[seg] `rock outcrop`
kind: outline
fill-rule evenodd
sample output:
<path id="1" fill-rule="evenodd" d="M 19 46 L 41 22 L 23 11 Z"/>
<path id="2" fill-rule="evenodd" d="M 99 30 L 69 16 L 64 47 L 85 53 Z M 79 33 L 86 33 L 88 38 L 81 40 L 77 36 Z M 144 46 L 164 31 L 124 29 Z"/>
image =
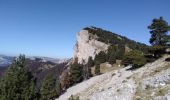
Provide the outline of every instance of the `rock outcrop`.
<path id="1" fill-rule="evenodd" d="M 94 60 L 95 55 L 99 53 L 101 51 L 106 51 L 108 49 L 109 45 L 104 43 L 97 40 L 98 39 L 97 35 L 94 35 L 90 33 L 86 30 L 81 30 L 77 35 L 77 41 L 74 52 L 74 59 L 76 59 L 77 58 L 79 63 L 84 64 L 82 63 L 86 63 L 88 62 L 88 58 L 91 56 Z"/>

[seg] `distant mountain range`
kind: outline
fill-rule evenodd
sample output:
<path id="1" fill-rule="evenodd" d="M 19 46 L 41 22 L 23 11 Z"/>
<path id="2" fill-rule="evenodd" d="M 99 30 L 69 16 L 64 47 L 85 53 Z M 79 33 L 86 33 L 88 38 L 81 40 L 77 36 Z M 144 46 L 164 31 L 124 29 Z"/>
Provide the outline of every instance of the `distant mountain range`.
<path id="1" fill-rule="evenodd" d="M 25 57 L 31 60 L 41 60 L 43 62 L 51 62 L 57 64 L 66 63 L 64 62 L 69 62 L 70 59 L 68 58 L 61 59 L 59 58 L 53 58 L 45 57 L 31 56 L 27 56 L 29 57 Z M 13 56 L 0 55 L 0 67 L 5 67 L 10 65 L 11 63 L 12 65 L 12 61 L 16 58 Z"/>
<path id="2" fill-rule="evenodd" d="M 55 77 L 57 78 L 55 79 L 59 79 L 59 77 L 63 71 L 63 70 L 67 68 L 68 61 L 69 63 L 71 59 L 66 59 L 68 58 L 64 59 L 57 58 L 41 57 L 32 56 L 30 57 L 31 56 L 28 57 L 27 55 L 26 60 L 26 69 L 27 67 L 29 71 L 31 71 L 36 78 L 37 80 L 37 87 L 39 87 L 43 79 L 46 75 L 51 75 Z M 0 79 L 1 79 L 7 70 L 9 66 L 10 65 L 11 65 L 13 61 L 16 57 L 12 56 L 0 55 Z"/>
<path id="3" fill-rule="evenodd" d="M 0 55 L 0 67 L 8 66 L 8 65 L 12 64 L 12 62 L 14 58 L 14 57 L 2 55 Z"/>

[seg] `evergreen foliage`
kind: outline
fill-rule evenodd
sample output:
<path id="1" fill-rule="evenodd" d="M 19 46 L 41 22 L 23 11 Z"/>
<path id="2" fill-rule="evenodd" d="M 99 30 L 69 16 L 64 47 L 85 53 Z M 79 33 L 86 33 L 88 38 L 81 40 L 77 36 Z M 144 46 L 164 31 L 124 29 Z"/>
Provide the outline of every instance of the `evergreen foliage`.
<path id="1" fill-rule="evenodd" d="M 96 62 L 95 67 L 95 73 L 96 75 L 100 75 L 101 74 L 100 71 L 100 63 L 98 62 Z"/>
<path id="2" fill-rule="evenodd" d="M 71 79 L 70 78 L 71 81 L 72 86 L 73 84 L 81 82 L 83 79 L 83 68 L 81 64 L 78 64 L 78 63 L 77 59 L 74 64 L 71 65 L 70 70 L 70 77 Z"/>
<path id="3" fill-rule="evenodd" d="M 87 75 L 88 73 L 87 78 L 88 78 L 92 77 L 91 68 L 92 67 L 94 66 L 94 62 L 91 56 L 90 58 L 89 56 L 88 61 L 86 67 L 87 65 L 88 69 Z"/>
<path id="4" fill-rule="evenodd" d="M 96 55 L 94 61 L 96 65 L 96 62 L 101 63 L 99 64 L 106 62 L 106 57 L 107 57 L 105 52 L 103 51 L 100 52 Z"/>
<path id="5" fill-rule="evenodd" d="M 125 47 L 122 45 L 114 46 L 116 45 L 112 45 L 110 46 L 109 47 L 107 53 L 107 61 L 111 64 L 112 64 L 116 63 L 116 59 L 122 60 L 124 56 L 125 52 Z"/>
<path id="6" fill-rule="evenodd" d="M 61 92 L 60 88 L 60 84 L 59 81 L 57 81 L 52 75 L 48 75 L 44 78 L 40 91 L 41 100 L 53 100 L 59 96 L 60 94 L 60 90 Z"/>
<path id="7" fill-rule="evenodd" d="M 19 57 L 15 59 L 12 65 L 11 65 L 6 73 L 5 77 L 3 77 L 2 81 L 1 79 L 0 89 L 1 87 L 0 92 L 0 100 L 35 100 L 36 98 L 35 99 L 36 94 L 35 87 L 35 80 L 33 76 L 25 67 L 25 57 L 24 55 L 20 55 Z"/>
<path id="8" fill-rule="evenodd" d="M 149 42 L 153 45 L 160 45 L 165 46 L 169 41 L 167 37 L 168 37 L 167 33 L 168 33 L 169 30 L 170 32 L 170 27 L 167 22 L 163 19 L 163 17 L 158 18 L 160 19 L 153 19 L 152 24 L 148 26 L 148 29 L 152 30 L 150 31 L 151 37 Z"/>
<path id="9" fill-rule="evenodd" d="M 121 45 L 125 46 L 126 45 L 130 48 L 134 50 L 138 50 L 140 51 L 147 52 L 148 48 L 147 48 L 148 46 L 142 43 L 137 42 L 133 40 L 131 40 L 126 37 L 113 33 L 109 31 L 104 30 L 100 28 L 98 28 L 91 26 L 93 27 L 88 27 L 84 28 L 84 30 L 88 30 L 89 32 L 90 33 L 94 35 L 97 35 L 98 37 L 98 41 L 105 42 L 103 43 L 114 45 Z"/>
<path id="10" fill-rule="evenodd" d="M 161 57 L 161 55 L 165 53 L 166 46 L 165 48 L 165 46 L 157 45 L 153 45 L 155 46 L 151 46 L 149 49 L 149 53 L 153 54 L 155 58 L 157 58 Z"/>
<path id="11" fill-rule="evenodd" d="M 116 46 L 109 46 L 107 53 L 107 61 L 111 64 L 117 63 L 116 62 L 116 54 L 117 56 L 116 52 L 117 54 L 116 50 L 117 52 Z"/>
<path id="12" fill-rule="evenodd" d="M 132 69 L 138 68 L 146 64 L 146 59 L 142 52 L 140 51 L 134 50 L 132 51 L 131 51 L 125 55 L 124 60 L 123 58 L 123 63 L 125 66 L 129 65 L 133 65 L 132 66 L 131 70 Z"/>

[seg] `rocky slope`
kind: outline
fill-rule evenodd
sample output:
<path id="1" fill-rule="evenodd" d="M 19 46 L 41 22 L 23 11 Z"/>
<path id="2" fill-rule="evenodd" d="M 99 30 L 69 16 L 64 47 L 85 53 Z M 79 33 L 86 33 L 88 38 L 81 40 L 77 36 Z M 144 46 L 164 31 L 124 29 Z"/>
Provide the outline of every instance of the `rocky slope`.
<path id="1" fill-rule="evenodd" d="M 77 96 L 82 100 L 170 100 L 170 62 L 165 61 L 165 59 L 170 57 L 170 55 L 167 55 L 162 58 L 152 63 L 149 63 L 144 66 L 143 67 L 133 71 L 131 71 L 125 70 L 129 67 L 123 68 L 118 69 L 120 70 L 115 70 L 111 72 L 98 76 L 92 78 L 68 89 L 66 92 L 57 99 L 55 100 L 68 100 L 68 98 L 72 95 Z"/>

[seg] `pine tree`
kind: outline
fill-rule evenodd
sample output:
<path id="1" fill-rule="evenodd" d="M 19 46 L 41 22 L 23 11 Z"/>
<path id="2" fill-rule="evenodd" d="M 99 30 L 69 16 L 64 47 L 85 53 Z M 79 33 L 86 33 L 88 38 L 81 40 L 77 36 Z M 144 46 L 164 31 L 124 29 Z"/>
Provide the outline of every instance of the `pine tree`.
<path id="1" fill-rule="evenodd" d="M 91 68 L 92 67 L 94 66 L 94 62 L 91 56 L 90 58 L 89 56 L 87 65 L 88 67 L 88 76 L 87 74 L 88 78 L 92 77 Z"/>
<path id="2" fill-rule="evenodd" d="M 82 65 L 78 64 L 78 63 L 77 59 L 74 64 L 72 64 L 70 68 L 70 74 L 71 82 L 72 86 L 73 84 L 81 82 L 83 79 L 83 69 Z"/>
<path id="3" fill-rule="evenodd" d="M 1 90 L 0 96 L 0 100 L 31 100 L 35 99 L 35 93 L 36 95 L 35 90 L 35 80 L 31 73 L 31 72 L 28 71 L 25 67 L 25 57 L 24 55 L 20 55 L 19 57 L 15 59 L 13 63 L 9 68 L 6 73 L 5 77 L 2 79 L 1 83 L 1 87 L 0 92 Z"/>
<path id="4" fill-rule="evenodd" d="M 102 63 L 106 62 L 106 57 L 107 59 L 106 53 L 103 51 L 99 52 L 95 57 L 95 63 L 98 62 L 98 63 Z"/>
<path id="5" fill-rule="evenodd" d="M 60 85 L 59 81 L 55 81 L 57 80 L 51 75 L 47 75 L 44 79 L 42 83 L 41 89 L 40 90 L 41 100 L 53 100 L 59 96 L 60 94 Z"/>
<path id="6" fill-rule="evenodd" d="M 163 45 L 161 46 L 166 45 L 166 43 L 170 40 L 166 40 L 169 38 L 167 38 L 167 34 L 170 29 L 170 27 L 167 22 L 163 19 L 163 17 L 158 18 L 160 19 L 153 19 L 152 24 L 147 27 L 151 30 L 150 33 L 151 34 L 150 43 L 153 45 Z"/>

